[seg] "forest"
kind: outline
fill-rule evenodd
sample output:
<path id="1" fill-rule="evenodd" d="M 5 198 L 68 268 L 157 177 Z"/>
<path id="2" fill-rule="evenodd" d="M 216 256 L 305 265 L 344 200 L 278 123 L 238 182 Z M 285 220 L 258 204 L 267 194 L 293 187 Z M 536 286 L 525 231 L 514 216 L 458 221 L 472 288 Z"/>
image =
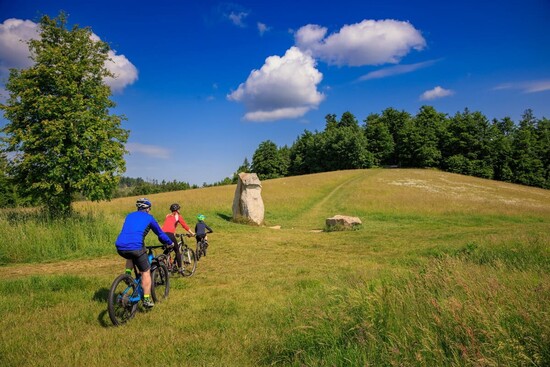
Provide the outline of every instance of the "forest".
<path id="1" fill-rule="evenodd" d="M 374 113 L 367 116 L 361 125 L 351 112 L 344 112 L 339 120 L 335 114 L 325 115 L 326 125 L 323 131 L 304 131 L 290 147 L 286 146 L 279 147 L 270 140 L 262 142 L 255 151 L 250 164 L 246 158 L 238 171 L 249 171 L 257 173 L 260 179 L 266 179 L 340 170 L 379 167 L 432 168 L 454 173 L 550 189 L 550 120 L 544 117 L 538 120 L 531 109 L 526 109 L 518 123 L 508 117 L 490 120 L 480 111 L 471 112 L 468 108 L 452 116 L 439 112 L 433 106 L 422 106 L 416 115 L 389 107 L 379 114 Z"/>

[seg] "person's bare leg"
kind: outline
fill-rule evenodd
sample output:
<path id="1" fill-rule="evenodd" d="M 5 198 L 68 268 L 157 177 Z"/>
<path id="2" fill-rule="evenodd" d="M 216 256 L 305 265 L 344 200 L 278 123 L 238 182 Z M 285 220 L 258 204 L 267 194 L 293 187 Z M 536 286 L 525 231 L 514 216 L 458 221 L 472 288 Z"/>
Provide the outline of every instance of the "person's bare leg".
<path id="1" fill-rule="evenodd" d="M 142 286 L 144 291 L 144 295 L 150 295 L 151 293 L 151 274 L 150 269 L 142 273 Z"/>

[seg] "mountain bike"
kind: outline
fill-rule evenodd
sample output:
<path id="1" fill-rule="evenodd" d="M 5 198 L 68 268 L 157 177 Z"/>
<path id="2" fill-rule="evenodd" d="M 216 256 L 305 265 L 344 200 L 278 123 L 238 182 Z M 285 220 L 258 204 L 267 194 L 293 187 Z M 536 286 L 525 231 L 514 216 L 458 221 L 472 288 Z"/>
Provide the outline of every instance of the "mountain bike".
<path id="1" fill-rule="evenodd" d="M 172 249 L 168 254 L 164 254 L 159 256 L 159 262 L 162 262 L 167 268 L 169 272 L 173 275 L 181 274 L 181 276 L 188 277 L 192 276 L 195 272 L 197 263 L 197 259 L 194 251 L 189 247 L 185 241 L 185 236 L 190 237 L 193 235 L 175 234 L 176 237 L 180 246 L 180 250 L 182 253 L 182 268 L 180 269 L 177 264 L 176 257 L 175 249 Z"/>
<path id="2" fill-rule="evenodd" d="M 208 247 L 208 242 L 206 239 L 206 237 L 204 237 L 198 242 L 197 243 L 196 252 L 197 262 L 202 256 L 206 256 L 206 252 Z"/>
<path id="3" fill-rule="evenodd" d="M 128 274 L 121 274 L 114 280 L 109 291 L 108 300 L 108 313 L 113 324 L 117 326 L 125 323 L 134 317 L 138 309 L 138 305 L 143 299 L 144 294 L 141 275 L 134 263 L 134 270 L 135 278 Z M 151 264 L 151 295 L 154 302 L 159 302 L 168 297 L 170 284 L 168 270 L 164 264 L 154 255 L 153 249 L 165 247 L 161 245 L 157 246 L 147 246 L 149 263 Z"/>

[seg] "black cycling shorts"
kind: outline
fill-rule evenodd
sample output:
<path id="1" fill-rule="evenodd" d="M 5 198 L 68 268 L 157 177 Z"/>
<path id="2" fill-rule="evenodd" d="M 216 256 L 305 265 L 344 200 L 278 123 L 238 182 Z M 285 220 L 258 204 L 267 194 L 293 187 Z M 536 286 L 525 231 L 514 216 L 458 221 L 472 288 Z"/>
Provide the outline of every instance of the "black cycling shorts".
<path id="1" fill-rule="evenodd" d="M 147 251 L 144 249 L 139 250 L 125 251 L 117 250 L 119 255 L 126 259 L 129 259 L 133 261 L 134 265 L 136 265 L 140 272 L 144 272 L 150 269 L 150 265 L 148 259 Z"/>

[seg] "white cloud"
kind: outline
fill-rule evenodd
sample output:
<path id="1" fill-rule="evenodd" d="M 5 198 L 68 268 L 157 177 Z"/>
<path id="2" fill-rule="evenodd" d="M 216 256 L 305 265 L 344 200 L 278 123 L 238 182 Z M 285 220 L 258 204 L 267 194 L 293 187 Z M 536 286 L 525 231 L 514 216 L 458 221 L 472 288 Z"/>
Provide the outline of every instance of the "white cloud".
<path id="1" fill-rule="evenodd" d="M 114 92 L 120 92 L 127 86 L 133 84 L 138 78 L 138 72 L 136 67 L 123 55 L 116 55 L 111 49 L 108 54 L 109 59 L 105 64 L 106 68 L 114 74 L 114 78 L 109 77 L 105 79 L 105 83 L 111 87 Z"/>
<path id="2" fill-rule="evenodd" d="M 274 56 L 268 57 L 260 70 L 253 70 L 246 81 L 239 86 L 237 90 L 227 96 L 228 100 L 244 103 L 247 110 L 245 119 L 251 121 L 266 121 L 289 118 L 296 118 L 302 116 L 311 109 L 317 108 L 325 96 L 317 90 L 317 86 L 321 81 L 323 76 L 316 68 L 315 60 L 310 56 L 302 52 L 295 46 L 286 51 L 284 57 Z"/>
<path id="3" fill-rule="evenodd" d="M 0 26 L 0 77 L 7 77 L 10 68 L 26 68 L 32 65 L 33 61 L 29 57 L 30 55 L 27 43 L 31 39 L 39 37 L 38 28 L 37 24 L 29 20 L 23 20 L 11 18 L 4 21 Z"/>
<path id="4" fill-rule="evenodd" d="M 403 74 L 415 71 L 419 69 L 427 67 L 432 65 L 440 60 L 429 60 L 429 61 L 412 64 L 404 65 L 398 65 L 385 68 L 374 71 L 360 77 L 358 81 L 363 81 L 388 77 L 396 75 Z"/>
<path id="5" fill-rule="evenodd" d="M 154 158 L 165 159 L 170 159 L 170 152 L 166 149 L 162 147 L 137 143 L 127 143 L 126 148 L 130 154 L 143 154 Z"/>
<path id="6" fill-rule="evenodd" d="M 420 100 L 432 100 L 449 96 L 454 94 L 455 93 L 451 90 L 445 89 L 439 86 L 436 86 L 436 87 L 430 90 L 426 91 L 420 96 Z"/>
<path id="7" fill-rule="evenodd" d="M 529 81 L 525 82 L 509 83 L 501 84 L 493 88 L 494 90 L 513 89 L 518 89 L 525 93 L 535 93 L 542 92 L 550 90 L 550 80 L 540 80 L 536 81 Z"/>
<path id="8" fill-rule="evenodd" d="M 259 22 L 257 24 L 258 30 L 260 34 L 260 36 L 263 36 L 263 34 L 271 29 L 271 28 L 266 25 L 266 24 Z"/>
<path id="9" fill-rule="evenodd" d="M 387 19 L 378 21 L 374 20 L 363 20 L 362 22 L 342 27 L 339 32 L 326 36 L 327 28 L 311 24 L 301 27 L 295 34 L 296 45 L 304 52 L 309 52 L 313 57 L 318 58 L 330 64 L 354 66 L 371 65 L 378 65 L 388 63 L 397 63 L 413 49 L 421 50 L 426 46 L 426 42 L 419 31 L 408 22 Z"/>
<path id="10" fill-rule="evenodd" d="M 245 27 L 244 20 L 248 15 L 248 13 L 244 12 L 236 12 L 232 11 L 231 13 L 227 15 L 228 19 L 235 25 L 241 27 Z"/>
<path id="11" fill-rule="evenodd" d="M 21 69 L 30 67 L 33 63 L 29 57 L 30 53 L 27 43 L 30 39 L 36 39 L 40 37 L 38 25 L 32 21 L 16 19 L 7 19 L 4 23 L 0 24 L 0 77 L 7 77 L 9 68 L 16 68 Z M 110 50 L 108 54 L 110 60 L 105 63 L 106 68 L 115 74 L 115 78 L 106 78 L 105 83 L 111 87 L 114 91 L 120 91 L 125 87 L 136 81 L 138 77 L 138 72 L 135 66 L 123 55 L 116 55 L 116 51 Z M 100 39 L 97 35 L 92 34 L 91 38 L 96 41 Z"/>
<path id="12" fill-rule="evenodd" d="M 543 81 L 538 81 L 526 83 L 524 86 L 524 92 L 527 93 L 532 93 L 541 92 L 545 91 L 550 90 L 550 80 L 541 80 Z"/>

